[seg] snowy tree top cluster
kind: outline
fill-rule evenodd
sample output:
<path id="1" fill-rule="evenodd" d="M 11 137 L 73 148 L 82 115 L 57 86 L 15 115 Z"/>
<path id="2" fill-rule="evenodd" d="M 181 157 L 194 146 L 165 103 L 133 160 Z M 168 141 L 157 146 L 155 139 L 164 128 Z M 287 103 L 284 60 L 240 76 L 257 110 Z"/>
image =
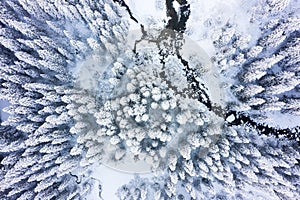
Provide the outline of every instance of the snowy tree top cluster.
<path id="1" fill-rule="evenodd" d="M 131 155 L 143 158 L 145 153 L 152 157 L 156 155 L 156 161 L 160 157 L 158 150 L 169 143 L 176 137 L 192 132 L 197 132 L 202 127 L 206 127 L 208 123 L 211 123 L 211 117 L 204 105 L 196 99 L 189 97 L 187 90 L 191 90 L 188 83 L 183 74 L 179 64 L 177 70 L 173 70 L 175 65 L 180 61 L 173 56 L 169 56 L 173 63 L 163 65 L 155 58 L 128 69 L 116 86 L 111 100 L 104 103 L 103 107 L 95 115 L 97 122 L 102 128 L 96 133 L 102 136 L 105 135 L 111 137 L 110 141 L 112 145 L 118 145 L 123 148 L 125 144 L 130 150 Z M 156 55 L 152 50 L 150 55 Z M 147 56 L 144 53 L 143 57 Z"/>

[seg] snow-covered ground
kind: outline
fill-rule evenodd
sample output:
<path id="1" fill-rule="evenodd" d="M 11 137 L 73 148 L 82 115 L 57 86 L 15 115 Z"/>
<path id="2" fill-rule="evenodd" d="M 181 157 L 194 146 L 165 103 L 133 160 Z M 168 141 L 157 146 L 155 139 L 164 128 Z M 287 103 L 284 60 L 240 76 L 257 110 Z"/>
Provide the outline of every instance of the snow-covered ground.
<path id="1" fill-rule="evenodd" d="M 288 113 L 284 113 L 284 114 L 278 111 L 274 111 L 267 114 L 266 119 L 260 120 L 272 127 L 281 128 L 283 129 L 288 128 L 293 128 L 299 126 L 300 126 L 300 116 L 293 115 Z"/>
<path id="2" fill-rule="evenodd" d="M 0 100 L 0 117 L 2 121 L 8 120 L 7 119 L 9 116 L 9 114 L 3 111 L 4 108 L 10 106 L 10 103 L 8 101 L 4 100 Z"/>
<path id="3" fill-rule="evenodd" d="M 112 168 L 105 165 L 96 165 L 91 176 L 96 180 L 100 180 L 100 182 L 102 185 L 102 193 L 101 195 L 104 200 L 118 200 L 116 193 L 119 187 L 128 183 L 134 178 L 134 176 L 138 175 L 143 178 L 149 178 L 153 175 L 147 173 L 139 174 L 122 172 Z M 95 187 L 93 191 L 91 193 L 87 198 L 87 199 L 94 200 L 99 199 L 99 191 L 97 187 Z"/>
<path id="4" fill-rule="evenodd" d="M 138 21 L 141 24 L 148 24 L 155 21 L 158 20 L 162 22 L 167 20 L 166 14 L 166 10 L 165 1 L 163 0 L 146 0 L 148 1 L 142 0 L 125 0 L 126 3 L 129 7 L 133 15 Z"/>

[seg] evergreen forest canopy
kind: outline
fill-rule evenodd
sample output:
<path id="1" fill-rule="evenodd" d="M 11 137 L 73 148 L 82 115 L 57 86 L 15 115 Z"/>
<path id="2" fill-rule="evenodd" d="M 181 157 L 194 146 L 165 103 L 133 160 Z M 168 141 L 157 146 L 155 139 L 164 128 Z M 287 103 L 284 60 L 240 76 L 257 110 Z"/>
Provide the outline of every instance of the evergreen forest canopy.
<path id="1" fill-rule="evenodd" d="M 62 1 L 40 0 L 7 0 L 0 3 L 0 100 L 10 105 L 2 109 L 10 116 L 1 119 L 0 134 L 0 199 L 16 200 L 27 199 L 102 199 L 102 181 L 91 176 L 97 165 L 106 164 L 129 171 L 121 163 L 132 161 L 146 162 L 153 173 L 152 178 L 135 177 L 116 191 L 118 199 L 255 199 L 300 199 L 300 169 L 299 165 L 300 87 L 299 65 L 300 59 L 300 29 L 299 6 L 296 0 L 274 0 L 246 2 L 241 0 L 229 0 L 227 5 L 239 18 L 227 13 L 218 0 L 209 5 L 199 0 L 153 0 L 156 12 L 145 18 L 130 0 L 78 0 Z M 138 36 L 129 47 L 129 36 L 133 33 Z M 190 45 L 198 46 L 195 54 L 189 49 Z M 235 9 L 236 5 L 246 5 Z M 211 6 L 215 9 L 207 10 Z"/>

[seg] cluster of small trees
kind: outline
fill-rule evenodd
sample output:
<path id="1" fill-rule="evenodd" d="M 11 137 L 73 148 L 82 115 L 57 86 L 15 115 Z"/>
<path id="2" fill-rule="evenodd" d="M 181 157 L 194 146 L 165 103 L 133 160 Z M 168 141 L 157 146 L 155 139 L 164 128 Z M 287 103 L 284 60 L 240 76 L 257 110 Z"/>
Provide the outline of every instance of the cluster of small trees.
<path id="1" fill-rule="evenodd" d="M 211 117 L 207 114 L 207 108 L 201 103 L 197 99 L 189 98 L 183 91 L 188 89 L 188 84 L 180 67 L 175 71 L 161 64 L 158 58 L 144 60 L 137 66 L 127 69 L 116 86 L 111 98 L 105 102 L 101 108 L 94 114 L 96 121 L 100 128 L 97 134 L 100 137 L 106 136 L 112 145 L 116 145 L 124 149 L 124 145 L 128 148 L 131 155 L 143 160 L 146 154 L 152 162 L 157 163 L 160 156 L 159 150 L 170 143 L 170 141 L 179 135 L 184 134 L 186 129 L 196 130 L 202 126 L 206 126 Z M 152 55 L 159 54 L 152 49 L 150 52 L 138 52 Z M 181 62 L 174 55 L 172 60 L 175 64 Z M 162 75 L 167 71 L 172 71 L 172 76 L 168 75 Z M 185 80 L 180 83 L 180 87 L 177 87 L 178 79 Z M 116 151 L 115 157 L 121 158 Z"/>

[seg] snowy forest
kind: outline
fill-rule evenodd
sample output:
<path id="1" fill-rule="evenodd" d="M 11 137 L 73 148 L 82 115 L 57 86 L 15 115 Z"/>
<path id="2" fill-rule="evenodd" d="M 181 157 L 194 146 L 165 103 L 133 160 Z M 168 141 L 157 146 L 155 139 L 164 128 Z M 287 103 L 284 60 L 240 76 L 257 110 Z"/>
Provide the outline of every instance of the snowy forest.
<path id="1" fill-rule="evenodd" d="M 300 0 L 213 0 L 209 1 L 201 0 L 0 0 L 0 199 L 7 200 L 116 200 L 269 200 L 296 200 L 300 198 Z M 101 173 L 102 166 L 133 175 L 127 183 L 114 186 L 115 192 L 106 192 L 113 186 L 105 184 L 104 179 L 112 179 L 109 174 Z"/>

